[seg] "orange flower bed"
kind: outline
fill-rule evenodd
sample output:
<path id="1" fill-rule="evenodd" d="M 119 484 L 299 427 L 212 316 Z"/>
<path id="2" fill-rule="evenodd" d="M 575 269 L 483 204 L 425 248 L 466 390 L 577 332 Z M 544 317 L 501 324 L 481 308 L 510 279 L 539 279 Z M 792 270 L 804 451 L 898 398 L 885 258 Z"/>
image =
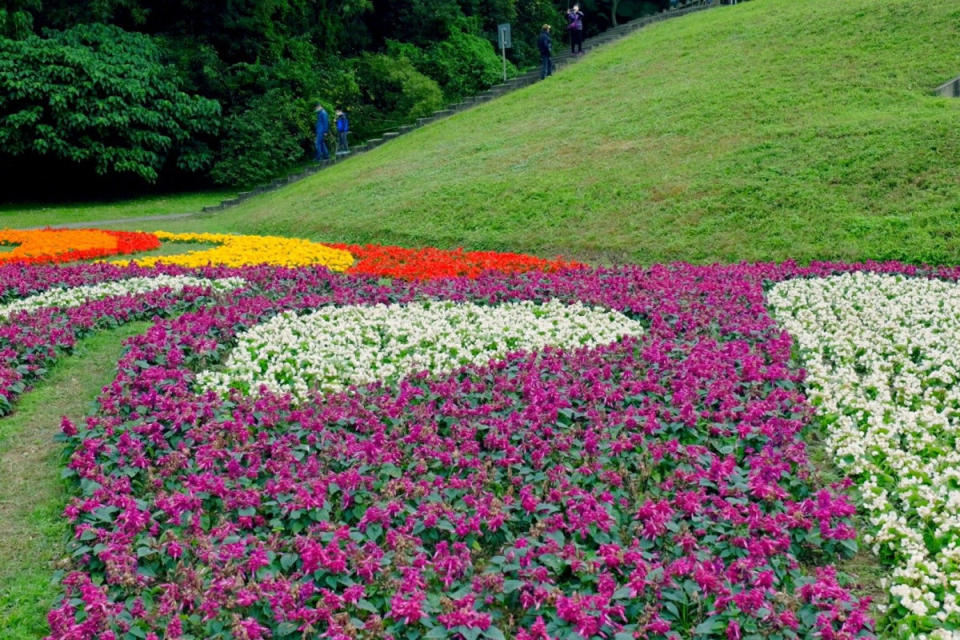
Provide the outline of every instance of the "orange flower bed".
<path id="1" fill-rule="evenodd" d="M 465 252 L 461 249 L 447 250 L 432 248 L 409 249 L 395 246 L 371 245 L 351 245 L 335 243 L 324 243 L 328 246 L 349 251 L 354 257 L 355 263 L 347 270 L 347 274 L 363 274 L 399 278 L 408 280 L 463 276 L 474 278 L 486 271 L 509 273 L 533 271 L 554 271 L 565 268 L 584 266 L 580 263 L 564 261 L 560 259 L 548 260 L 529 255 L 486 251 Z"/>
<path id="2" fill-rule="evenodd" d="M 0 230 L 0 245 L 16 245 L 12 251 L 0 253 L 0 264 L 13 262 L 30 264 L 53 263 L 60 263 L 99 258 L 115 255 L 132 253 L 160 248 L 160 240 L 152 233 L 88 229 L 71 230 L 46 228 L 39 230 Z"/>

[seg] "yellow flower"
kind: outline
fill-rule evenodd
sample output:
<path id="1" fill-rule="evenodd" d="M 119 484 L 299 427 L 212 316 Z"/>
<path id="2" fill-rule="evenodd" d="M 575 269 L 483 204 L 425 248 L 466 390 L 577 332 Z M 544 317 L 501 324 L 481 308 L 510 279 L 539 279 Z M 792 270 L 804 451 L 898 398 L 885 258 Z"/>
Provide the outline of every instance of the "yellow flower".
<path id="1" fill-rule="evenodd" d="M 353 255 L 349 252 L 302 239 L 273 236 L 258 236 L 204 233 L 172 233 L 157 231 L 156 236 L 165 241 L 212 244 L 220 245 L 209 249 L 193 251 L 178 255 L 146 257 L 135 261 L 140 266 L 154 266 L 158 264 L 174 264 L 189 267 L 197 267 L 209 265 L 220 265 L 232 267 L 260 264 L 268 264 L 295 267 L 311 265 L 322 265 L 334 271 L 345 271 L 353 262 Z"/>

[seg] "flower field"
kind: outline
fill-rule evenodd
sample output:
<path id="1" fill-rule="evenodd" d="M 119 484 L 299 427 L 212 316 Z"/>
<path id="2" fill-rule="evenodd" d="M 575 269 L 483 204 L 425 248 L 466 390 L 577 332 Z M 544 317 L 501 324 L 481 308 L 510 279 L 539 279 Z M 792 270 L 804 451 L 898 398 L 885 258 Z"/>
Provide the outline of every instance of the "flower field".
<path id="1" fill-rule="evenodd" d="M 49 613 L 51 639 L 267 638 L 664 639 L 875 638 L 867 600 L 845 586 L 833 565 L 857 550 L 853 519 L 859 505 L 870 522 L 863 539 L 893 568 L 886 637 L 949 638 L 956 627 L 957 537 L 956 348 L 957 271 L 923 272 L 905 265 L 781 264 L 596 268 L 519 256 L 328 245 L 336 265 L 257 264 L 255 249 L 240 264 L 0 266 L 0 414 L 83 334 L 134 319 L 154 318 L 150 331 L 131 340 L 92 417 L 61 425 L 75 496 L 64 512 L 72 531 L 62 597 Z M 823 424 L 830 452 L 851 480 L 833 487 L 818 486 L 803 441 L 810 428 Z"/>

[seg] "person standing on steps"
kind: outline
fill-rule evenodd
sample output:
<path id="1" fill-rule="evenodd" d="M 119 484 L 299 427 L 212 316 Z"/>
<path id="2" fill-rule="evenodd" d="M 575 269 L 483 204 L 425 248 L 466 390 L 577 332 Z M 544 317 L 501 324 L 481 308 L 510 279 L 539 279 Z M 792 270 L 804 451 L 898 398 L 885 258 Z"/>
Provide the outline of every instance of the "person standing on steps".
<path id="1" fill-rule="evenodd" d="M 350 153 L 348 146 L 347 135 L 349 131 L 349 124 L 347 116 L 342 110 L 338 109 L 336 112 L 336 118 L 335 123 L 338 136 L 338 144 L 337 155 L 345 155 Z"/>
<path id="2" fill-rule="evenodd" d="M 541 80 L 548 76 L 552 75 L 553 70 L 552 53 L 552 40 L 550 34 L 551 28 L 549 24 L 544 24 L 538 38 L 537 45 L 540 52 L 542 61 Z"/>
<path id="3" fill-rule="evenodd" d="M 579 4 L 574 4 L 572 8 L 568 10 L 566 15 L 567 21 L 567 28 L 570 35 L 571 49 L 572 54 L 583 54 L 583 22 L 584 14 L 580 9 Z"/>
<path id="4" fill-rule="evenodd" d="M 317 162 L 325 161 L 329 159 L 329 151 L 326 144 L 325 138 L 326 134 L 330 129 L 329 117 L 322 104 L 316 105 L 316 114 L 317 116 L 315 128 L 316 132 L 316 154 L 315 158 Z"/>

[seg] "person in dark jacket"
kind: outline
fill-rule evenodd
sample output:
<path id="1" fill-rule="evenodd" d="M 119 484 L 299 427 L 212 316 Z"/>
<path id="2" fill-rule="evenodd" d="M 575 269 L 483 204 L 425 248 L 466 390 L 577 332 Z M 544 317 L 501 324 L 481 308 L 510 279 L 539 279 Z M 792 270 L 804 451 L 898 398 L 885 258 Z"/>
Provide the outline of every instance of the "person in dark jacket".
<path id="1" fill-rule="evenodd" d="M 323 106 L 318 104 L 316 108 L 317 119 L 315 127 L 316 133 L 316 154 L 315 158 L 317 162 L 324 161 L 329 159 L 329 152 L 326 144 L 325 137 L 330 128 L 329 117 Z"/>
<path id="2" fill-rule="evenodd" d="M 552 52 L 552 40 L 550 34 L 551 28 L 549 24 L 543 24 L 541 33 L 538 38 L 537 45 L 541 55 L 542 62 L 541 79 L 551 75 L 553 71 Z"/>
<path id="3" fill-rule="evenodd" d="M 337 155 L 343 155 L 350 153 L 348 146 L 347 135 L 349 131 L 349 122 L 347 116 L 344 111 L 337 109 L 335 124 L 338 137 L 338 144 Z"/>
<path id="4" fill-rule="evenodd" d="M 583 21 L 584 15 L 578 4 L 574 4 L 572 8 L 566 13 L 567 23 L 567 28 L 570 35 L 571 49 L 572 54 L 583 54 Z"/>

